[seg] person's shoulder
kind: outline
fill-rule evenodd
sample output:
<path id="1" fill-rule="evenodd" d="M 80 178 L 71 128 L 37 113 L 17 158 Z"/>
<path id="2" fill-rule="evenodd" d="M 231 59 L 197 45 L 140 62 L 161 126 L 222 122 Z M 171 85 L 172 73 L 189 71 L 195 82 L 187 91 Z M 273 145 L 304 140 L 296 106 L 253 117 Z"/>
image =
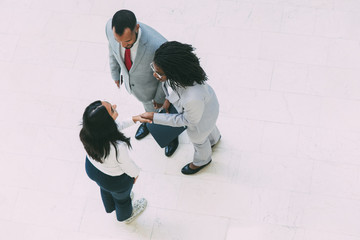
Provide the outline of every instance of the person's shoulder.
<path id="1" fill-rule="evenodd" d="M 144 38 L 149 42 L 152 44 L 159 45 L 160 43 L 160 45 L 166 41 L 165 37 L 162 35 L 157 31 L 153 28 L 143 23 L 139 22 L 139 23 L 142 33 L 141 33 L 143 38 Z"/>
<path id="2" fill-rule="evenodd" d="M 205 83 L 203 84 L 199 84 L 195 82 L 194 83 L 192 86 L 188 86 L 185 88 L 187 92 L 193 93 L 195 92 L 202 91 L 205 87 L 206 89 L 206 85 Z"/>
<path id="3" fill-rule="evenodd" d="M 146 32 L 153 31 L 158 33 L 155 29 L 144 23 L 140 22 L 137 23 L 139 24 L 141 29 L 142 29 L 143 32 Z"/>
<path id="4" fill-rule="evenodd" d="M 110 18 L 107 22 L 105 28 L 105 32 L 108 39 L 111 38 L 113 38 L 112 23 L 112 18 Z"/>
<path id="5" fill-rule="evenodd" d="M 147 35 L 156 35 L 154 36 L 160 35 L 161 37 L 161 34 L 153 28 L 143 23 L 139 22 L 140 27 L 142 32 L 142 34 Z"/>
<path id="6" fill-rule="evenodd" d="M 107 21 L 106 26 L 107 30 L 108 28 L 111 29 L 113 28 L 111 28 L 112 24 L 112 18 L 111 18 Z"/>
<path id="7" fill-rule="evenodd" d="M 206 85 L 204 84 L 198 84 L 196 83 L 192 86 L 188 86 L 184 89 L 183 94 L 184 98 L 196 100 L 196 99 L 199 100 L 203 99 L 203 98 L 206 93 L 206 91 L 203 91 L 206 89 Z"/>

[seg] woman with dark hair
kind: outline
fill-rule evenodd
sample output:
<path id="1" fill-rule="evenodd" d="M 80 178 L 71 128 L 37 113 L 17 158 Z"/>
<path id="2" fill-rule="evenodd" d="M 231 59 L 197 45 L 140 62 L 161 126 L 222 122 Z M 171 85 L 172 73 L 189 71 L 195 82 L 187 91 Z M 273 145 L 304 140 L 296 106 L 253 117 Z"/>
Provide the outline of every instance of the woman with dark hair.
<path id="1" fill-rule="evenodd" d="M 133 116 L 132 120 L 128 120 L 120 123 L 115 121 L 118 116 L 116 109 L 116 105 L 112 105 L 105 101 L 95 101 L 88 106 L 85 110 L 83 116 L 82 128 L 80 132 L 80 139 L 87 153 L 85 165 L 87 175 L 100 186 L 100 190 L 102 199 L 106 212 L 109 213 L 116 211 L 117 220 L 129 223 L 135 219 L 146 208 L 147 200 L 143 198 L 136 201 L 132 204 L 131 190 L 139 174 L 139 169 L 129 156 L 127 148 L 131 148 L 130 139 L 125 136 L 119 131 L 134 124 L 138 121 L 143 122 L 149 122 L 149 120 L 143 119 L 139 116 Z"/>
<path id="2" fill-rule="evenodd" d="M 187 132 L 195 150 L 193 158 L 193 162 L 186 165 L 181 170 L 183 174 L 194 174 L 212 162 L 212 148 L 221 138 L 220 132 L 216 126 L 216 122 L 219 112 L 219 104 L 214 90 L 206 83 L 207 79 L 207 75 L 200 65 L 198 57 L 193 53 L 194 49 L 191 45 L 179 43 L 180 42 L 172 41 L 163 44 L 157 49 L 151 66 L 155 78 L 162 82 L 163 88 L 166 95 L 166 99 L 162 107 L 167 110 L 171 102 L 177 110 L 178 114 L 159 113 L 149 112 L 144 113 L 140 116 L 151 120 L 155 123 L 174 127 L 187 126 Z"/>

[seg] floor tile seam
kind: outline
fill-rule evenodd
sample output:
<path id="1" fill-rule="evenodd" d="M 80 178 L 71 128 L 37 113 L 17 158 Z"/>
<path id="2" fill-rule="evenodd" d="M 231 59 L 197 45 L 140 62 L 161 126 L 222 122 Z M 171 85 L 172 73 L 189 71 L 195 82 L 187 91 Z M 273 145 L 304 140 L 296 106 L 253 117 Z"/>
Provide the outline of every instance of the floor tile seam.
<path id="1" fill-rule="evenodd" d="M 359 42 L 360 38 L 360 37 L 355 39 L 356 38 L 346 38 L 335 36 L 334 37 L 319 35 L 313 34 L 313 35 L 301 33 L 282 32 L 280 31 L 261 30 L 254 31 L 259 32 L 265 34 L 276 34 L 288 36 L 293 36 L 309 38 L 314 38 L 326 40 L 339 40 L 357 42 L 355 43 Z M 265 37 L 262 37 L 262 41 L 264 38 Z"/>
<path id="2" fill-rule="evenodd" d="M 190 211 L 182 209 L 174 209 L 170 208 L 158 207 L 153 206 L 151 207 L 160 210 L 175 212 L 179 214 L 183 214 L 196 215 L 204 217 L 213 217 L 213 218 L 226 220 L 231 219 L 231 217 L 220 215 L 218 215 L 206 214 L 202 212 L 198 212 Z"/>
<path id="3" fill-rule="evenodd" d="M 270 88 L 261 88 L 249 87 L 241 86 L 237 88 L 241 90 L 246 90 L 258 92 L 273 93 L 278 93 L 284 95 L 294 95 L 307 96 L 320 98 L 324 98 L 345 100 L 357 102 L 360 102 L 360 97 L 358 98 L 350 98 L 341 96 L 333 95 L 321 94 L 317 94 L 309 92 L 300 91 L 286 90 L 282 90 Z"/>
<path id="4" fill-rule="evenodd" d="M 251 121 L 264 122 L 264 124 L 277 124 L 282 125 L 280 124 L 286 125 L 298 127 L 303 128 L 315 128 L 323 130 L 333 131 L 334 130 L 338 132 L 353 132 L 360 133 L 360 128 L 359 130 L 353 129 L 347 129 L 339 127 L 337 128 L 333 128 L 325 127 L 319 123 L 319 126 L 315 125 L 311 125 L 298 123 L 284 122 L 275 121 L 260 119 L 246 117 L 242 119 L 246 119 Z"/>

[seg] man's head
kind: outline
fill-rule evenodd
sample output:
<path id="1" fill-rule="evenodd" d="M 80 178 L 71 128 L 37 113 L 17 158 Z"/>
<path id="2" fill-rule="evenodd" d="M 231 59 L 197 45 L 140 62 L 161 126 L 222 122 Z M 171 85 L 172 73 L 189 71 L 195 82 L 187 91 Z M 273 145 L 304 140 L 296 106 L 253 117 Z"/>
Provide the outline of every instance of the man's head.
<path id="1" fill-rule="evenodd" d="M 131 48 L 135 42 L 136 42 L 139 29 L 139 24 L 137 24 L 137 21 L 135 16 L 134 13 L 128 10 L 121 10 L 117 12 L 113 15 L 112 22 L 112 28 L 114 36 L 117 42 L 118 42 L 125 48 Z"/>

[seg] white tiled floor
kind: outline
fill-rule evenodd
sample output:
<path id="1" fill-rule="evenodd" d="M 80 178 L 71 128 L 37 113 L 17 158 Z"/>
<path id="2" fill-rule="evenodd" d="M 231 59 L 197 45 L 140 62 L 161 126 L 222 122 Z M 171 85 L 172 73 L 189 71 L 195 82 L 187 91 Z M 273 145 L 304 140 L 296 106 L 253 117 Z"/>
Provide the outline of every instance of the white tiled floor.
<path id="1" fill-rule="evenodd" d="M 165 0 L 143 1 L 125 0 L 1 0 L 0 5 L 0 130 L 1 136 L 0 153 L 2 165 L 0 169 L 0 239 L 122 239 L 287 240 L 360 240 L 360 0 Z M 123 89 L 118 90 L 110 77 L 104 28 L 107 19 L 122 7 L 135 11 L 139 20 L 152 26 L 170 40 L 176 40 L 194 45 L 221 103 L 218 125 L 223 138 L 214 151 L 212 164 L 198 175 L 185 176 L 180 173 L 181 167 L 191 160 L 193 150 L 186 135 L 181 136 L 179 150 L 168 159 L 150 136 L 140 141 L 133 140 L 132 156 L 143 170 L 134 188 L 136 197 L 145 196 L 150 203 L 143 215 L 130 225 L 118 224 L 114 214 L 106 214 L 101 203 L 98 187 L 87 178 L 84 169 L 84 150 L 78 138 L 80 120 L 85 107 L 94 100 L 105 99 L 118 104 L 122 118 L 143 112 L 142 106 Z M 134 136 L 137 126 L 124 131 L 129 136 Z"/>

